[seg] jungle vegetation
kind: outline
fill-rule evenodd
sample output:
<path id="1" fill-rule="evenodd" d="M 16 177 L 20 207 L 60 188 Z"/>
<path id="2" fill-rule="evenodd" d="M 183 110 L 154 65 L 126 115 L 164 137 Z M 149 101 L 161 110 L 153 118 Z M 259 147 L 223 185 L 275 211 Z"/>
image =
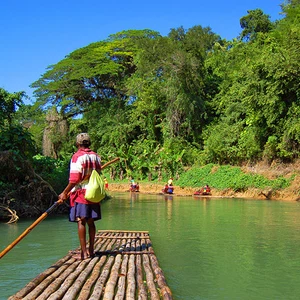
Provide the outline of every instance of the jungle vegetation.
<path id="1" fill-rule="evenodd" d="M 212 164 L 238 166 L 263 160 L 270 163 L 274 160 L 291 162 L 300 156 L 300 0 L 289 0 L 282 3 L 282 17 L 274 22 L 260 9 L 251 10 L 240 19 L 241 31 L 239 36 L 230 41 L 223 38 L 209 28 L 196 25 L 188 29 L 181 27 L 171 29 L 166 37 L 151 29 L 122 31 L 111 35 L 105 40 L 95 42 L 65 55 L 64 59 L 48 67 L 43 75 L 32 83 L 36 100 L 32 105 L 24 105 L 24 92 L 10 93 L 0 88 L 0 115 L 1 149 L 14 151 L 19 157 L 29 160 L 37 172 L 42 175 L 59 191 L 60 178 L 65 178 L 69 159 L 74 150 L 74 139 L 79 132 L 89 132 L 93 142 L 92 148 L 101 155 L 103 163 L 120 156 L 120 163 L 111 169 L 111 178 L 126 178 L 133 176 L 140 180 L 151 180 L 182 174 L 186 169 Z"/>

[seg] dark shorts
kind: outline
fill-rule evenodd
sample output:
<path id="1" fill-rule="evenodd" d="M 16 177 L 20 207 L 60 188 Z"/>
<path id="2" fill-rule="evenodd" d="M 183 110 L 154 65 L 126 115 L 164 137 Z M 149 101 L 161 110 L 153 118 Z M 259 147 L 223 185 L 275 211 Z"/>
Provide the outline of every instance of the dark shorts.
<path id="1" fill-rule="evenodd" d="M 95 221 L 101 219 L 101 208 L 99 203 L 95 204 L 83 204 L 75 202 L 75 204 L 72 208 L 71 206 L 69 217 L 69 221 L 73 222 L 77 222 L 79 218 L 85 218 L 87 219 L 91 218 Z"/>

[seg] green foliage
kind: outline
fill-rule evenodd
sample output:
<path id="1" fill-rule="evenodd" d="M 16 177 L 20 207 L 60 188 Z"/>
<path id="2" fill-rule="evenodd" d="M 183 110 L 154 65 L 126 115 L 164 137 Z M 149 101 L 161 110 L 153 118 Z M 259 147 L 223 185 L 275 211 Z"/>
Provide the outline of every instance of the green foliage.
<path id="1" fill-rule="evenodd" d="M 0 140 L 0 145 L 1 151 L 3 151 L 10 150 L 15 152 L 15 154 L 23 157 L 27 157 L 29 158 L 36 153 L 35 145 L 32 139 L 32 137 L 30 133 L 20 125 L 12 125 L 9 127 L 4 127 L 0 128 L 1 139 Z"/>
<path id="2" fill-rule="evenodd" d="M 35 105 L 21 105 L 15 113 L 14 116 L 15 121 L 19 124 L 26 128 L 31 135 L 31 137 L 36 146 L 38 152 L 41 152 L 42 150 L 43 135 L 44 129 L 46 125 L 45 113 L 39 108 Z"/>
<path id="3" fill-rule="evenodd" d="M 234 190 L 236 192 L 240 191 L 244 191 L 249 188 L 255 188 L 262 189 L 268 187 L 270 187 L 276 190 L 281 189 L 288 187 L 290 183 L 294 178 L 292 175 L 290 178 L 279 177 L 273 180 L 268 179 L 259 174 L 245 173 L 238 167 L 234 167 L 227 165 L 221 166 L 212 164 L 208 164 L 200 168 L 192 168 L 186 172 L 182 174 L 180 178 L 176 183 L 181 186 L 201 187 L 207 184 L 214 188 L 221 190 L 230 189 Z"/>
<path id="4" fill-rule="evenodd" d="M 18 107 L 23 107 L 22 97 L 26 96 L 23 92 L 15 93 L 11 94 L 4 90 L 0 88 L 0 132 L 1 136 L 0 143 L 0 147 L 1 151 L 12 150 L 15 154 L 24 158 L 29 157 L 29 158 L 36 153 L 36 149 L 32 137 L 30 133 L 17 119 L 16 114 Z"/>
<path id="5" fill-rule="evenodd" d="M 242 33 L 240 34 L 240 38 L 243 39 L 248 40 L 252 40 L 256 37 L 257 33 L 262 32 L 266 33 L 267 32 L 268 32 L 275 27 L 274 26 L 270 20 L 270 16 L 269 15 L 265 15 L 262 10 L 258 9 L 254 9 L 256 10 L 250 10 L 248 11 L 248 15 L 241 18 L 240 21 L 241 28 L 243 29 Z"/>
<path id="6" fill-rule="evenodd" d="M 284 16 L 281 20 L 273 22 L 259 9 L 248 11 L 248 15 L 241 18 L 241 33 L 239 38 L 227 42 L 209 28 L 196 25 L 186 30 L 182 27 L 171 29 L 169 35 L 164 37 L 152 30 L 128 30 L 113 34 L 105 40 L 96 42 L 74 51 L 52 66 L 33 85 L 38 100 L 33 107 L 24 107 L 19 103 L 21 94 L 10 95 L 1 90 L 0 104 L 3 109 L 0 122 L 7 146 L 12 147 L 10 140 L 16 145 L 15 149 L 29 156 L 28 148 L 22 149 L 26 139 L 7 138 L 17 125 L 26 125 L 41 153 L 44 132 L 49 135 L 54 157 L 69 157 L 74 150 L 74 138 L 80 132 L 89 132 L 92 138 L 92 148 L 97 151 L 105 162 L 119 156 L 121 161 L 110 169 L 115 178 L 123 172 L 125 177 L 133 176 L 142 180 L 146 178 L 164 178 L 182 173 L 185 168 L 209 163 L 239 165 L 264 159 L 271 163 L 273 159 L 291 161 L 300 155 L 299 119 L 300 113 L 299 48 L 300 44 L 299 1 L 294 0 L 282 5 Z M 246 184 L 256 180 L 240 178 L 233 188 L 243 189 Z M 58 111 L 54 119 L 52 110 Z M 20 131 L 16 136 L 23 137 Z"/>
<path id="7" fill-rule="evenodd" d="M 58 194 L 63 190 L 66 185 L 68 181 L 69 173 L 69 167 L 70 159 L 58 160 L 38 154 L 33 157 L 33 167 L 36 173 L 41 176 L 44 180 L 48 182 Z"/>

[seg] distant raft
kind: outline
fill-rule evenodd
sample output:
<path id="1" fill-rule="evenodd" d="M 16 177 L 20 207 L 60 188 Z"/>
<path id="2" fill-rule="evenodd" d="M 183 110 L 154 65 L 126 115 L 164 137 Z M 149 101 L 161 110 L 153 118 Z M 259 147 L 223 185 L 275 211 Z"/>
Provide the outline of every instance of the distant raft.
<path id="1" fill-rule="evenodd" d="M 195 192 L 194 191 L 194 196 L 209 195 L 211 195 L 211 190 L 209 186 L 207 185 L 204 186 L 204 187 L 199 190 Z"/>
<path id="2" fill-rule="evenodd" d="M 158 261 L 154 253 L 148 231 L 101 230 L 97 234 L 95 240 L 95 257 L 82 260 L 76 260 L 72 257 L 73 251 L 58 261 L 31 281 L 22 289 L 14 295 L 9 298 L 9 300 L 23 299 L 68 299 L 66 300 L 75 299 L 139 299 L 143 300 L 150 299 L 173 299 L 171 291 L 167 284 L 162 270 L 159 266 Z"/>

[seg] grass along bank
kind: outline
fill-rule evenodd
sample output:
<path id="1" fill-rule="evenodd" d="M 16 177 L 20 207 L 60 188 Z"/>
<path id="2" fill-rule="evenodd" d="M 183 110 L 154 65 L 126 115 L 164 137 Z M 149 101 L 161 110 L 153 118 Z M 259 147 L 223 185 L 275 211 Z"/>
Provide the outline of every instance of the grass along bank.
<path id="1" fill-rule="evenodd" d="M 202 167 L 194 167 L 181 174 L 179 178 L 174 180 L 174 195 L 192 196 L 194 192 L 206 184 L 211 187 L 213 196 L 220 197 L 254 198 L 257 199 L 282 200 L 296 201 L 300 200 L 300 186 L 299 182 L 300 174 L 300 163 L 288 164 L 279 164 L 273 163 L 271 166 L 261 162 L 255 165 L 240 167 L 226 165 L 222 166 L 211 164 L 206 165 Z M 139 181 L 141 193 L 160 193 L 167 179 L 160 182 L 156 181 L 151 182 L 143 181 Z M 111 191 L 125 192 L 129 190 L 129 180 L 124 180 L 119 182 L 110 182 L 109 186 Z"/>

